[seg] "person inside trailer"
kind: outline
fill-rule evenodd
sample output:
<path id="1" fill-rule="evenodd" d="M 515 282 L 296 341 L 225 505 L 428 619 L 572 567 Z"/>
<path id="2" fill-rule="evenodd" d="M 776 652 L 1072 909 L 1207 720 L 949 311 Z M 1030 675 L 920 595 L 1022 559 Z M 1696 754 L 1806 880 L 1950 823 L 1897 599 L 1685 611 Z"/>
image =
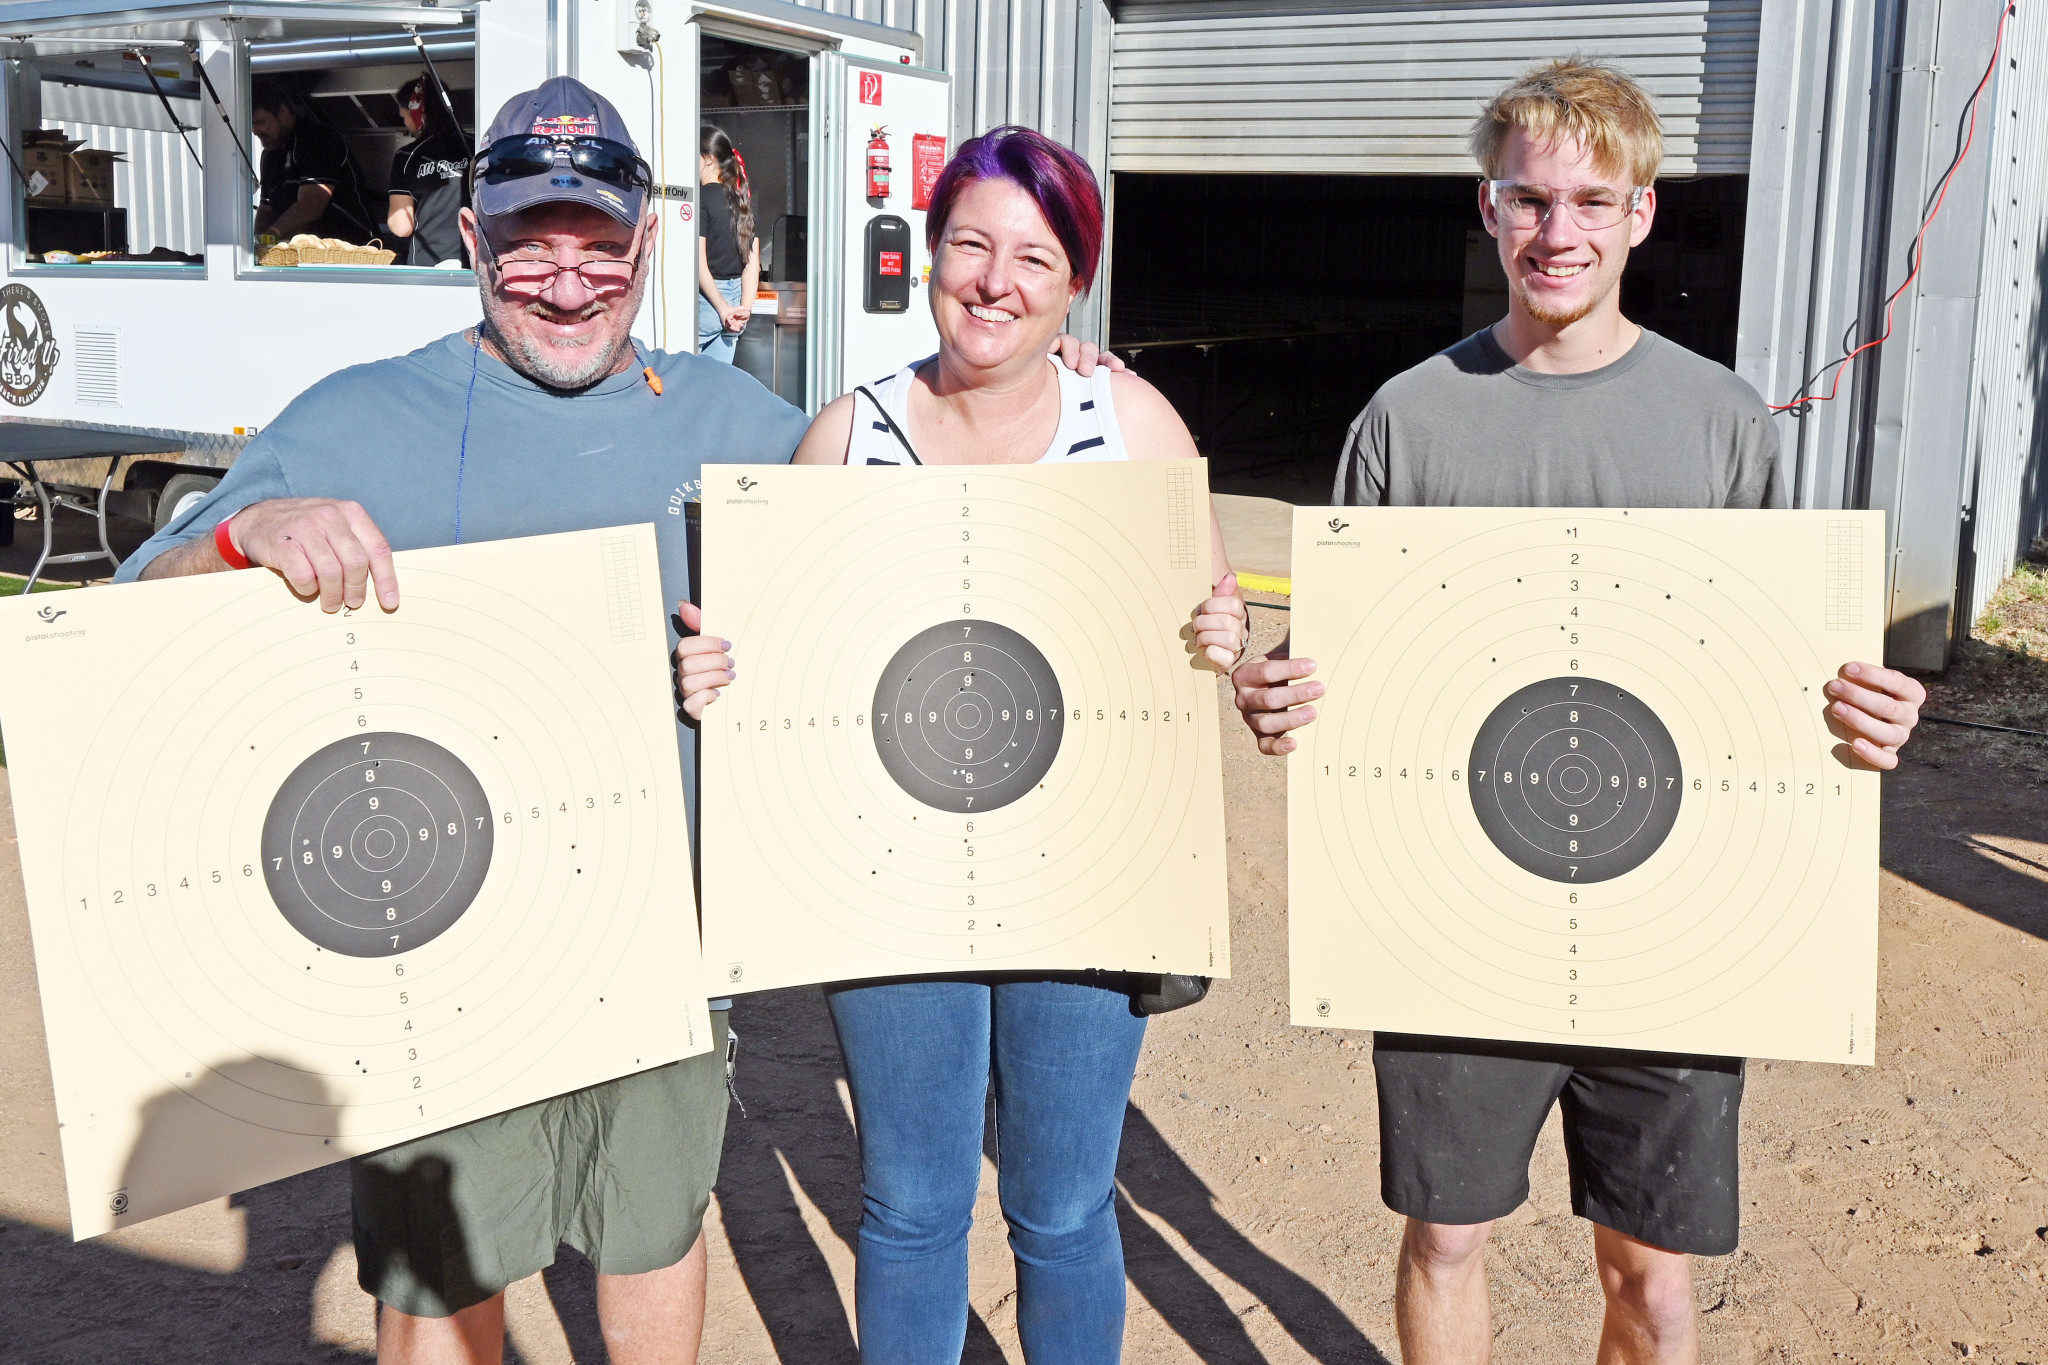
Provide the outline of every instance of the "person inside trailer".
<path id="1" fill-rule="evenodd" d="M 255 221 L 256 234 L 285 240 L 301 233 L 364 245 L 377 235 L 360 171 L 340 134 L 317 116 L 283 82 L 261 78 L 252 84 L 252 128 L 265 149 L 260 164 L 260 199 Z"/>
<path id="2" fill-rule="evenodd" d="M 387 225 L 407 264 L 426 268 L 446 263 L 468 264 L 459 229 L 458 216 L 466 201 L 464 184 L 470 153 L 469 142 L 456 123 L 440 87 L 424 72 L 401 86 L 396 95 L 407 130 L 415 138 L 394 155 L 389 182 Z"/>

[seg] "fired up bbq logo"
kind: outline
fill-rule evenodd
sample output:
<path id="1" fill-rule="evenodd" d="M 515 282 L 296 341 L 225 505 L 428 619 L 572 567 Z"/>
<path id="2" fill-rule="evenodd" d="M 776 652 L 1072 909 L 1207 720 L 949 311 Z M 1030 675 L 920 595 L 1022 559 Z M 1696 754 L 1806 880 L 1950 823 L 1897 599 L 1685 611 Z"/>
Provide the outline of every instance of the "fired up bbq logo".
<path id="1" fill-rule="evenodd" d="M 15 406 L 27 406 L 37 401 L 47 388 L 60 356 L 47 314 L 37 294 L 23 285 L 8 285 L 0 289 L 0 398 Z"/>

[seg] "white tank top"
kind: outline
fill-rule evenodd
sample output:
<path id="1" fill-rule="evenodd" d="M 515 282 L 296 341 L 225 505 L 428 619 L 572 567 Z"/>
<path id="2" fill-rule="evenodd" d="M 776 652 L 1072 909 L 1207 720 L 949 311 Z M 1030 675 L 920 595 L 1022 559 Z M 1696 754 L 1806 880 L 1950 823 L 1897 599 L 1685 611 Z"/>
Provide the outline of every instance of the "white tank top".
<path id="1" fill-rule="evenodd" d="M 1109 369 L 1100 366 L 1086 379 L 1051 358 L 1060 386 L 1060 420 L 1051 443 L 1037 462 L 1098 462 L 1128 460 L 1128 454 L 1114 410 Z M 908 465 L 921 462 L 914 460 L 867 397 L 856 392 L 853 420 L 846 461 L 852 465 Z M 900 430 L 908 431 L 907 405 L 916 371 L 936 357 L 927 357 L 880 381 L 865 386 Z"/>

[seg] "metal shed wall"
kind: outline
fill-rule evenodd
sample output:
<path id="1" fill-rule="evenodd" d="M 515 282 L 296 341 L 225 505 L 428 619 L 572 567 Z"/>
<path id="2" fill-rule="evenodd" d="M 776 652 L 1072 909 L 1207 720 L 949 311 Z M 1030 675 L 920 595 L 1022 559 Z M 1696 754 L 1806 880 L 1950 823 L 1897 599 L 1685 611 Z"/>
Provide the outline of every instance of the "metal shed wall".
<path id="1" fill-rule="evenodd" d="M 1575 54 L 1610 58 L 1643 82 L 1657 99 L 1667 134 L 1666 174 L 1739 173 L 1748 169 L 1762 0 L 1335 0 L 1265 4 L 1252 0 L 1128 0 L 1118 7 L 1111 75 L 1110 155 L 1118 171 L 1277 173 L 1470 174 L 1465 133 L 1484 99 L 1540 60 Z"/>
<path id="2" fill-rule="evenodd" d="M 1987 113 L 1995 111 L 1990 130 L 1990 171 L 1972 377 L 1965 543 L 1958 603 L 1967 613 L 1956 625 L 1960 634 L 1981 616 L 1988 598 L 2037 535 L 2048 529 L 2048 375 L 2048 354 L 2044 354 L 2044 288 L 2048 288 L 2048 141 L 2039 134 L 2048 124 L 2048 16 L 2026 5 L 2011 17 L 1995 91 L 1986 96 Z"/>

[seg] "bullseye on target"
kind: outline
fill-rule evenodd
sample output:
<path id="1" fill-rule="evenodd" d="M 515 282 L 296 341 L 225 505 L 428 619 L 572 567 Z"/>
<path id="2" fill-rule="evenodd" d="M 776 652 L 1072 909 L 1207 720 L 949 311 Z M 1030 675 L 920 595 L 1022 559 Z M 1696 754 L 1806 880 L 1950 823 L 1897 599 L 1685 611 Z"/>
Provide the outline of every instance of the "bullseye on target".
<path id="1" fill-rule="evenodd" d="M 393 731 L 357 735 L 325 746 L 299 764 L 281 785 L 267 812 L 262 839 L 265 879 L 272 899 L 291 927 L 322 948 L 353 957 L 384 957 L 415 949 L 449 930 L 474 901 L 490 866 L 494 836 L 486 794 L 467 764 L 443 747 L 420 737 Z"/>
<path id="2" fill-rule="evenodd" d="M 989 620 L 943 623 L 916 634 L 897 651 L 883 671 L 875 689 L 873 737 L 884 769 L 905 792 L 929 807 L 955 813 L 985 812 L 1010 804 L 1033 790 L 1053 765 L 1064 732 L 1063 699 L 1058 680 L 1043 653 L 1020 633 Z"/>
<path id="3" fill-rule="evenodd" d="M 1605 881 L 1638 867 L 1662 845 L 1676 820 L 1684 787 L 1677 748 L 1663 722 L 1647 704 L 1616 686 L 1583 675 L 1547 679 L 1520 689 L 1496 706 L 1479 728 L 1470 754 L 1470 794 L 1476 817 L 1493 845 L 1520 867 L 1555 882 L 1586 883 Z"/>

